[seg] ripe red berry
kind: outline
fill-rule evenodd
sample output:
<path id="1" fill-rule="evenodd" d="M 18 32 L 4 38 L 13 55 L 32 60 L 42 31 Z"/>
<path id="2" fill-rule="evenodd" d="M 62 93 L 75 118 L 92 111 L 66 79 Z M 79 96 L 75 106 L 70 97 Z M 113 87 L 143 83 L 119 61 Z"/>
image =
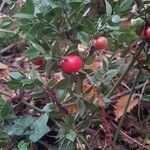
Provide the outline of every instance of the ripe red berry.
<path id="1" fill-rule="evenodd" d="M 41 58 L 37 58 L 33 60 L 32 59 L 32 63 L 37 66 L 41 66 L 44 65 L 44 60 Z"/>
<path id="2" fill-rule="evenodd" d="M 108 42 L 107 38 L 103 37 L 100 37 L 98 38 L 93 41 L 93 45 L 95 49 L 104 49 L 108 46 Z"/>
<path id="3" fill-rule="evenodd" d="M 83 61 L 82 60 L 79 56 L 75 55 L 70 55 L 63 57 L 60 61 L 60 66 L 63 71 L 67 73 L 73 73 L 78 71 L 79 70 L 80 70 L 83 65 Z"/>
<path id="4" fill-rule="evenodd" d="M 141 36 L 146 38 L 146 39 L 150 40 L 150 26 L 146 27 L 146 28 L 142 30 L 141 35 Z"/>

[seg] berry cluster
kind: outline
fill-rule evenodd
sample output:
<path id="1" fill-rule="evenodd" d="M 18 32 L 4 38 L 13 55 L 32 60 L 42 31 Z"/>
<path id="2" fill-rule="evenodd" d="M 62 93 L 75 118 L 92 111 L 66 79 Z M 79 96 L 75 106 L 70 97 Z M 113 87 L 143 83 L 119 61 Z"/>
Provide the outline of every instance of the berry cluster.
<path id="1" fill-rule="evenodd" d="M 69 74 L 70 73 L 74 73 L 78 71 L 82 68 L 83 64 L 83 61 L 79 56 L 72 54 L 65 56 L 61 59 L 59 63 L 60 67 L 64 72 Z M 93 40 L 92 45 L 93 46 L 95 50 L 106 49 L 108 46 L 108 41 L 106 37 L 101 36 Z M 141 33 L 141 37 L 147 40 L 150 40 L 150 26 L 148 26 L 143 29 L 142 29 Z M 34 60 L 31 62 L 35 65 L 40 66 L 44 65 L 45 62 L 44 62 L 43 58 L 38 58 Z M 133 25 L 133 20 L 132 23 Z"/>

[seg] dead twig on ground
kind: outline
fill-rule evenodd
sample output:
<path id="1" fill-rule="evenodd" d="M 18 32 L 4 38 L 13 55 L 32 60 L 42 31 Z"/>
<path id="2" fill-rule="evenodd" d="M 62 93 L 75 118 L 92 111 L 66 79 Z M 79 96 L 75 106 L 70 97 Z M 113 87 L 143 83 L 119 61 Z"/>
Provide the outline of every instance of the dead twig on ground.
<path id="1" fill-rule="evenodd" d="M 113 150 L 115 149 L 112 139 L 113 135 L 112 134 L 112 129 L 110 123 L 107 118 L 107 115 L 103 107 L 100 107 L 99 110 L 99 116 L 101 123 L 101 124 L 103 127 L 103 128 L 105 135 L 105 141 L 108 149 Z"/>
<path id="2" fill-rule="evenodd" d="M 0 13 L 4 7 L 5 3 L 6 2 L 2 2 L 0 6 Z"/>
<path id="3" fill-rule="evenodd" d="M 149 148 L 139 142 L 131 137 L 121 130 L 120 129 L 120 134 L 125 137 L 130 141 L 137 144 L 138 145 L 146 150 L 149 150 Z M 111 121 L 110 122 L 117 130 L 117 126 Z"/>
<path id="4" fill-rule="evenodd" d="M 130 93 L 131 92 L 131 88 L 130 90 L 127 90 L 112 96 L 108 99 L 113 100 L 111 101 L 115 102 L 115 100 Z M 135 91 L 136 90 L 142 89 L 145 84 L 144 82 L 143 84 L 141 84 L 135 87 Z M 149 82 L 147 82 L 147 85 L 149 85 Z"/>
<path id="5" fill-rule="evenodd" d="M 6 52 L 10 50 L 10 49 L 14 47 L 19 43 L 17 42 L 12 44 L 11 44 L 4 48 L 0 50 L 0 55 L 1 55 Z"/>

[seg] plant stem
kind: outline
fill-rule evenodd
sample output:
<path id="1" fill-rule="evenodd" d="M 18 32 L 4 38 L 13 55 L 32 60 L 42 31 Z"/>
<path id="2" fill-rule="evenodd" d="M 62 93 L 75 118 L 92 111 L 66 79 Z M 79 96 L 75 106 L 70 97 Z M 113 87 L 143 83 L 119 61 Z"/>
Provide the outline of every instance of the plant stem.
<path id="1" fill-rule="evenodd" d="M 148 84 L 148 80 L 146 80 L 146 82 L 144 84 L 140 95 L 138 107 L 138 116 L 139 122 L 141 122 L 140 111 L 141 106 L 141 102 L 143 97 L 146 86 Z"/>
<path id="2" fill-rule="evenodd" d="M 25 101 L 22 101 L 20 102 L 31 108 L 41 113 L 44 113 L 44 111 L 37 107 L 33 105 L 32 105 L 29 103 Z"/>
<path id="3" fill-rule="evenodd" d="M 113 143 L 116 144 L 117 139 L 122 125 L 124 120 L 125 116 L 126 113 L 131 100 L 133 94 L 135 89 L 135 87 L 139 78 L 141 71 L 141 69 L 140 69 L 135 80 L 134 81 L 131 91 L 130 95 L 129 96 L 127 103 L 126 103 L 124 111 L 122 116 L 119 122 L 119 124 L 116 132 L 114 138 Z"/>
<path id="4" fill-rule="evenodd" d="M 140 45 L 138 48 L 139 49 L 135 55 L 130 63 L 123 74 L 121 76 L 114 86 L 110 91 L 106 97 L 107 98 L 109 98 L 114 92 L 120 84 L 126 74 L 130 71 L 131 67 L 132 67 L 139 56 L 139 55 L 143 49 L 142 48 Z"/>
<path id="5" fill-rule="evenodd" d="M 0 13 L 4 7 L 5 3 L 6 2 L 2 2 L 0 6 Z"/>
<path id="6" fill-rule="evenodd" d="M 44 113 L 44 111 L 37 107 L 33 105 L 32 105 L 29 103 L 25 101 L 21 101 L 21 103 L 22 103 L 29 107 L 34 109 L 35 110 L 39 112 Z M 11 97 L 11 93 L 4 91 L 0 90 L 0 94 L 4 95 L 8 97 Z"/>
<path id="7" fill-rule="evenodd" d="M 8 97 L 11 97 L 11 94 L 8 92 L 0 90 L 0 94 L 4 95 Z"/>
<path id="8" fill-rule="evenodd" d="M 90 120 L 92 116 L 93 117 L 94 114 L 98 112 L 97 111 L 100 109 L 98 108 L 97 108 L 91 113 L 90 117 L 87 113 L 82 120 L 75 126 L 73 130 L 77 130 L 75 129 L 79 128 L 79 126 L 86 122 L 89 118 Z"/>
<path id="9" fill-rule="evenodd" d="M 4 48 L 0 50 L 0 55 L 8 51 L 12 48 L 16 46 L 18 42 L 11 44 Z M 0 31 L 1 31 L 1 30 L 0 29 Z"/>

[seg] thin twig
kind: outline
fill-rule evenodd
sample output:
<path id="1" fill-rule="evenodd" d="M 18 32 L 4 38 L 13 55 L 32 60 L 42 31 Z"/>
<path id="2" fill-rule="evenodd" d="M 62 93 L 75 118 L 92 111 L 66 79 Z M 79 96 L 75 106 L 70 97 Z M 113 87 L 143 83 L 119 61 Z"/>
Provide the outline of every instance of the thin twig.
<path id="1" fill-rule="evenodd" d="M 11 97 L 11 94 L 8 92 L 0 90 L 0 94 L 4 95 L 8 97 Z"/>
<path id="2" fill-rule="evenodd" d="M 17 45 L 18 42 L 11 44 L 4 48 L 0 50 L 0 55 L 8 51 L 12 48 Z"/>
<path id="3" fill-rule="evenodd" d="M 118 80 L 114 86 L 110 91 L 106 97 L 109 98 L 115 91 L 118 87 L 125 76 L 129 71 L 134 64 L 137 59 L 139 56 L 139 55 L 143 49 L 142 48 L 142 47 L 144 43 L 142 42 L 138 45 L 141 45 L 137 48 L 138 50 L 134 56 L 132 60 L 124 72 Z"/>
<path id="4" fill-rule="evenodd" d="M 20 102 L 31 108 L 41 113 L 44 113 L 44 111 L 33 105 L 32 105 L 29 103 L 25 101 L 22 101 Z"/>
<path id="5" fill-rule="evenodd" d="M 68 110 L 62 105 L 60 100 L 57 98 L 56 94 L 52 91 L 50 91 L 46 89 L 46 96 L 49 97 L 47 98 L 53 102 L 53 104 L 66 114 L 68 114 Z"/>
<path id="6" fill-rule="evenodd" d="M 114 102 L 115 102 L 114 99 L 115 100 L 130 93 L 131 92 L 131 88 L 130 90 L 127 90 L 112 96 L 108 99 L 112 100 Z M 135 87 L 135 90 L 140 90 L 138 89 L 144 88 L 142 87 L 146 84 L 144 83 L 142 84 L 141 84 Z M 147 86 L 149 83 L 150 82 L 147 82 Z"/>
<path id="7" fill-rule="evenodd" d="M 16 31 L 12 31 L 7 29 L 1 29 L 0 27 L 0 32 L 10 33 L 14 34 L 18 33 Z"/>
<path id="8" fill-rule="evenodd" d="M 138 80 L 141 73 L 141 69 L 140 69 L 135 79 L 132 87 L 131 92 L 128 99 L 124 109 L 123 114 L 119 122 L 119 124 L 116 132 L 114 138 L 113 143 L 116 144 L 117 139 L 122 125 L 124 120 L 125 116 L 126 113 L 131 100 L 133 94 L 135 90 L 135 86 L 136 86 Z"/>
<path id="9" fill-rule="evenodd" d="M 24 104 L 29 107 L 39 112 L 44 113 L 44 111 L 33 105 L 32 105 L 29 103 L 25 101 L 19 101 L 23 104 Z M 0 90 L 0 94 L 4 95 L 11 98 L 12 97 L 11 93 L 4 91 Z M 17 99 L 21 99 L 21 96 L 19 95 L 15 98 L 13 96 L 13 99 Z"/>
<path id="10" fill-rule="evenodd" d="M 143 4 L 144 3 L 140 0 L 135 0 L 136 3 L 139 10 L 143 7 L 144 7 Z"/>
<path id="11" fill-rule="evenodd" d="M 99 116 L 101 123 L 102 127 L 103 125 L 104 131 L 103 129 L 105 136 L 105 140 L 109 148 L 107 149 L 111 148 L 109 149 L 114 150 L 114 145 L 112 139 L 113 135 L 112 134 L 112 130 L 109 120 L 107 119 L 107 115 L 105 111 L 104 107 L 100 107 L 99 110 Z"/>
<path id="12" fill-rule="evenodd" d="M 144 92 L 147 84 L 149 83 L 147 79 L 143 86 L 140 96 L 138 106 L 138 117 L 140 122 L 141 120 L 140 115 L 140 111 L 141 101 L 143 97 Z"/>
<path id="13" fill-rule="evenodd" d="M 5 4 L 5 2 L 2 2 L 0 6 L 0 12 L 1 12 Z"/>
<path id="14" fill-rule="evenodd" d="M 16 20 L 15 20 L 9 16 L 1 12 L 0 11 L 0 15 L 4 16 L 4 17 L 9 19 L 14 22 L 16 22 Z"/>
<path id="15" fill-rule="evenodd" d="M 120 129 L 120 134 L 121 134 L 127 138 L 131 141 L 135 143 L 143 148 L 147 149 L 148 150 L 150 149 L 148 148 L 136 140 L 131 137 L 121 130 Z M 113 126 L 117 129 L 117 126 L 111 121 L 110 121 Z"/>

